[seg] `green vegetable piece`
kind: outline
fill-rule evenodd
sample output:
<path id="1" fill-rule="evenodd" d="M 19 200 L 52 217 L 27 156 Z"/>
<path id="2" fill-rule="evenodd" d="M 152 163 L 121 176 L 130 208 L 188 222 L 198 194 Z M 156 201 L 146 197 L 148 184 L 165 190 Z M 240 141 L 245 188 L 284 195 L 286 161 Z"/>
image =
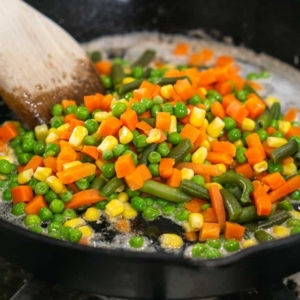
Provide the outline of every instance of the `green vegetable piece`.
<path id="1" fill-rule="evenodd" d="M 294 140 L 289 140 L 286 144 L 271 151 L 270 156 L 271 158 L 274 162 L 276 164 L 280 162 L 285 158 L 291 156 L 293 156 L 298 150 L 298 143 Z"/>
<path id="2" fill-rule="evenodd" d="M 168 155 L 167 157 L 169 158 L 173 158 L 175 161 L 175 163 L 181 162 L 183 158 L 193 149 L 193 145 L 190 140 L 190 139 L 187 138 L 182 140 L 181 141 L 179 144 L 172 148 L 172 149 Z"/>
<path id="3" fill-rule="evenodd" d="M 293 206 L 291 202 L 288 200 L 284 200 L 280 201 L 277 205 L 277 208 L 280 210 L 290 211 L 293 210 Z"/>
<path id="4" fill-rule="evenodd" d="M 100 191 L 101 195 L 105 196 L 109 196 L 110 194 L 114 193 L 117 188 L 124 184 L 124 180 L 121 178 L 117 178 L 116 176 L 114 177 L 104 185 Z"/>
<path id="5" fill-rule="evenodd" d="M 138 67 L 137 66 L 141 67 L 145 67 L 154 59 L 156 55 L 156 51 L 149 49 L 142 53 L 142 55 L 130 66 L 134 67 Z"/>
<path id="6" fill-rule="evenodd" d="M 240 245 L 238 241 L 234 239 L 227 239 L 229 240 L 225 241 L 224 245 L 223 245 L 225 250 L 228 252 L 235 252 L 239 250 L 240 250 Z"/>
<path id="7" fill-rule="evenodd" d="M 11 201 L 12 199 L 12 194 L 10 189 L 7 189 L 3 191 L 2 195 L 2 199 L 5 201 Z"/>
<path id="8" fill-rule="evenodd" d="M 15 216 L 21 216 L 21 215 L 25 214 L 25 207 L 27 205 L 23 202 L 22 202 L 15 204 L 12 208 L 12 214 Z"/>
<path id="9" fill-rule="evenodd" d="M 290 235 L 294 235 L 300 233 L 300 226 L 296 226 L 292 228 L 290 232 Z"/>
<path id="10" fill-rule="evenodd" d="M 236 128 L 236 121 L 230 117 L 225 117 L 223 120 L 223 121 L 225 124 L 224 129 L 228 131 L 232 129 Z"/>
<path id="11" fill-rule="evenodd" d="M 221 252 L 217 249 L 209 249 L 207 252 L 207 259 L 216 259 L 222 257 L 222 256 Z"/>
<path id="12" fill-rule="evenodd" d="M 235 196 L 225 189 L 221 189 L 220 191 L 227 211 L 229 216 L 229 221 L 235 221 L 242 213 L 242 208 L 239 202 L 235 197 L 233 197 Z"/>
<path id="13" fill-rule="evenodd" d="M 236 128 L 232 128 L 234 129 L 229 130 L 227 135 L 229 140 L 229 141 L 234 142 L 235 142 L 240 139 L 242 135 L 240 130 Z"/>
<path id="14" fill-rule="evenodd" d="M 61 213 L 64 209 L 65 205 L 63 201 L 58 199 L 54 199 L 50 204 L 49 207 L 50 209 L 53 213 L 57 214 Z"/>
<path id="15" fill-rule="evenodd" d="M 125 74 L 122 65 L 118 63 L 113 63 L 115 64 L 112 64 L 111 72 L 111 76 L 114 87 L 115 87 L 122 82 L 125 77 Z"/>
<path id="16" fill-rule="evenodd" d="M 257 130 L 260 129 L 265 129 L 270 125 L 271 121 L 271 114 L 269 110 L 270 109 L 265 109 L 265 111 L 257 118 L 256 123 Z"/>
<path id="17" fill-rule="evenodd" d="M 300 200 L 300 189 L 297 190 L 292 193 L 290 194 L 292 195 L 290 195 L 293 200 Z"/>
<path id="18" fill-rule="evenodd" d="M 7 175 L 11 173 L 12 171 L 12 165 L 9 161 L 5 159 L 1 159 L 0 162 L 0 173 L 4 175 Z"/>
<path id="19" fill-rule="evenodd" d="M 207 253 L 208 249 L 207 245 L 205 244 L 200 243 L 196 243 L 192 248 L 191 253 L 192 253 L 192 257 L 197 258 L 206 258 L 206 253 Z M 204 254 L 205 252 L 205 255 L 202 254 Z M 203 257 L 204 255 L 205 257 Z"/>
<path id="20" fill-rule="evenodd" d="M 97 202 L 94 206 L 100 210 L 103 211 L 105 210 L 106 206 L 108 203 L 108 201 L 106 200 L 102 200 L 104 201 Z"/>
<path id="21" fill-rule="evenodd" d="M 184 210 L 175 211 L 174 215 L 176 220 L 179 221 L 187 221 L 190 214 L 190 212 L 186 210 L 182 209 Z"/>
<path id="22" fill-rule="evenodd" d="M 148 161 L 152 164 L 158 164 L 160 162 L 161 158 L 161 156 L 159 152 L 153 151 L 148 155 Z"/>
<path id="23" fill-rule="evenodd" d="M 70 241 L 75 243 L 80 241 L 78 240 L 80 240 L 82 236 L 82 232 L 79 229 L 75 228 L 71 228 L 69 229 L 68 240 Z"/>
<path id="24" fill-rule="evenodd" d="M 51 232 L 56 232 L 61 233 L 63 225 L 59 222 L 51 222 L 48 226 L 47 229 L 49 234 Z"/>
<path id="25" fill-rule="evenodd" d="M 53 215 L 52 222 L 57 222 L 61 223 L 61 224 L 65 222 L 65 218 L 62 214 L 58 213 L 57 213 Z"/>
<path id="26" fill-rule="evenodd" d="M 40 220 L 39 216 L 35 215 L 27 215 L 24 220 L 24 223 L 26 227 L 31 227 L 33 225 L 40 225 L 41 223 L 41 218 Z"/>
<path id="27" fill-rule="evenodd" d="M 42 221 L 49 221 L 53 218 L 53 214 L 51 210 L 50 209 L 46 207 L 42 207 L 39 212 L 38 215 Z"/>
<path id="28" fill-rule="evenodd" d="M 283 169 L 283 167 L 281 163 L 275 163 L 273 160 L 269 160 L 268 163 L 268 172 L 270 173 L 274 173 L 278 172 L 281 173 Z"/>
<path id="29" fill-rule="evenodd" d="M 134 236 L 132 237 L 131 237 L 129 241 L 129 245 L 133 248 L 134 248 L 138 249 L 143 247 L 144 243 L 144 238 L 140 236 Z"/>
<path id="30" fill-rule="evenodd" d="M 208 191 L 206 188 L 199 185 L 191 180 L 185 179 L 181 181 L 180 190 L 189 195 L 195 197 L 205 200 L 210 200 L 210 196 Z"/>
<path id="31" fill-rule="evenodd" d="M 171 204 L 167 205 L 161 208 L 162 215 L 165 216 L 170 216 L 174 215 L 176 209 L 174 205 L 169 205 Z"/>
<path id="32" fill-rule="evenodd" d="M 288 220 L 287 221 L 287 227 L 293 227 L 300 226 L 300 219 L 292 218 Z"/>
<path id="33" fill-rule="evenodd" d="M 151 221 L 157 219 L 157 218 L 159 215 L 159 210 L 156 208 L 151 206 L 147 206 L 143 211 L 142 215 L 145 220 Z"/>
<path id="34" fill-rule="evenodd" d="M 209 246 L 215 249 L 220 249 L 222 244 L 221 245 L 221 241 L 218 239 L 208 239 L 206 242 L 208 246 Z"/>
<path id="35" fill-rule="evenodd" d="M 62 214 L 65 218 L 66 220 L 69 219 L 75 218 L 77 215 L 75 211 L 75 210 L 68 208 L 64 210 Z"/>
<path id="36" fill-rule="evenodd" d="M 255 237 L 258 242 L 265 242 L 275 240 L 275 237 L 263 230 L 257 230 L 254 234 Z"/>
<path id="37" fill-rule="evenodd" d="M 43 231 L 42 227 L 38 225 L 33 225 L 29 227 L 29 230 L 36 233 L 41 234 Z"/>
<path id="38" fill-rule="evenodd" d="M 144 198 L 137 196 L 136 196 L 131 199 L 131 204 L 134 209 L 139 212 L 141 212 L 145 210 L 147 206 L 147 204 Z"/>
<path id="39" fill-rule="evenodd" d="M 185 103 L 181 102 L 176 102 L 173 108 L 174 114 L 177 118 L 184 118 L 188 113 L 187 108 Z"/>
<path id="40" fill-rule="evenodd" d="M 49 187 L 48 183 L 44 182 L 38 182 L 35 186 L 34 190 L 35 194 L 39 195 L 43 195 L 47 193 L 49 191 Z"/>

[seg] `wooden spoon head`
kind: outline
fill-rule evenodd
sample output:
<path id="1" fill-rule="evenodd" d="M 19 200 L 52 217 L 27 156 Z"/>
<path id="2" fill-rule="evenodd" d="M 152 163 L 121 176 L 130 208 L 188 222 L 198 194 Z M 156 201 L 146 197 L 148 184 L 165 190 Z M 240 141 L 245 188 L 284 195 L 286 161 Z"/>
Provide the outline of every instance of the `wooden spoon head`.
<path id="1" fill-rule="evenodd" d="M 0 13 L 4 17 L 0 19 L 0 94 L 9 107 L 19 119 L 30 127 L 49 122 L 51 118 L 51 107 L 65 98 L 75 100 L 78 104 L 83 103 L 83 96 L 104 92 L 104 88 L 93 65 L 79 44 L 62 29 L 50 20 L 25 3 L 18 0 L 4 0 L 0 7 Z"/>

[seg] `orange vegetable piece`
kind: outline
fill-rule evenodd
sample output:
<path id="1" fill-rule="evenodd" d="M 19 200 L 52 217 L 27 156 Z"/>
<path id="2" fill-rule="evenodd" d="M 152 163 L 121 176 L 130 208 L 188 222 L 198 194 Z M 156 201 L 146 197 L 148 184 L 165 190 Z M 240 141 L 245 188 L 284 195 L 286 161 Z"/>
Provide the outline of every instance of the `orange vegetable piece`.
<path id="1" fill-rule="evenodd" d="M 112 64 L 110 60 L 102 60 L 98 62 L 95 65 L 96 70 L 101 74 L 109 75 L 111 72 L 111 68 Z"/>
<path id="2" fill-rule="evenodd" d="M 21 202 L 28 202 L 32 200 L 34 196 L 33 191 L 31 187 L 26 185 L 21 185 L 11 189 L 13 205 L 14 204 Z"/>
<path id="3" fill-rule="evenodd" d="M 232 57 L 223 55 L 221 56 L 219 56 L 216 61 L 216 66 L 218 67 L 222 67 L 227 66 L 233 64 L 234 60 Z"/>
<path id="4" fill-rule="evenodd" d="M 220 224 L 221 227 L 223 227 L 226 221 L 226 215 L 224 203 L 222 196 L 219 189 L 216 185 L 212 185 L 208 188 L 211 200 L 212 207 L 219 224 Z"/>
<path id="5" fill-rule="evenodd" d="M 228 153 L 214 152 L 208 152 L 206 159 L 207 160 L 211 162 L 213 164 L 217 164 L 221 163 L 226 165 L 230 165 L 233 161 L 233 157 L 229 154 Z"/>
<path id="6" fill-rule="evenodd" d="M 199 239 L 200 241 L 204 241 L 208 239 L 217 238 L 219 238 L 220 234 L 221 227 L 219 223 L 212 223 L 204 222 L 202 228 L 200 232 Z"/>
<path id="7" fill-rule="evenodd" d="M 144 183 L 144 181 L 139 171 L 135 169 L 134 171 L 124 177 L 126 183 L 131 190 L 137 190 L 143 187 Z"/>
<path id="8" fill-rule="evenodd" d="M 184 235 L 185 239 L 188 241 L 192 242 L 197 240 L 197 233 L 195 232 L 185 232 Z"/>
<path id="9" fill-rule="evenodd" d="M 246 142 L 248 146 L 249 147 L 253 147 L 261 145 L 261 142 L 258 134 L 256 133 L 253 133 L 249 134 L 246 138 Z"/>
<path id="10" fill-rule="evenodd" d="M 133 92 L 133 97 L 138 100 L 141 100 L 143 98 L 151 98 L 152 95 L 151 95 L 150 91 L 146 88 L 138 88 L 140 89 L 135 89 Z"/>
<path id="11" fill-rule="evenodd" d="M 233 157 L 236 155 L 236 149 L 235 145 L 230 142 L 226 141 L 218 141 L 214 140 L 210 142 L 211 148 L 211 150 L 214 152 L 220 152 L 227 153 Z"/>
<path id="12" fill-rule="evenodd" d="M 280 187 L 284 185 L 286 182 L 286 181 L 283 177 L 279 172 L 275 172 L 265 176 L 262 180 L 262 182 L 267 185 L 273 190 L 275 190 Z"/>
<path id="13" fill-rule="evenodd" d="M 61 105 L 62 105 L 64 111 L 67 107 L 71 106 L 76 105 L 77 105 L 76 101 L 74 100 L 65 99 L 61 101 Z"/>
<path id="14" fill-rule="evenodd" d="M 118 157 L 117 161 L 115 163 L 115 167 L 116 175 L 118 178 L 122 178 L 131 173 L 135 170 L 135 165 L 133 161 L 132 156 L 128 153 L 129 154 L 124 154 Z"/>
<path id="15" fill-rule="evenodd" d="M 299 112 L 298 111 L 296 108 L 289 108 L 287 112 L 285 114 L 283 119 L 285 120 L 283 121 L 287 121 L 291 122 L 296 120 L 294 119 L 296 119 Z"/>
<path id="16" fill-rule="evenodd" d="M 26 204 L 25 209 L 26 214 L 29 215 L 38 214 L 41 208 L 47 206 L 47 204 L 43 196 L 41 195 L 36 195 L 30 202 Z"/>
<path id="17" fill-rule="evenodd" d="M 293 136 L 295 135 L 296 136 L 300 136 L 300 127 L 292 126 L 291 127 L 285 135 L 285 138 L 288 139 Z"/>
<path id="18" fill-rule="evenodd" d="M 249 148 L 245 151 L 245 155 L 247 159 L 249 164 L 252 165 L 256 164 L 257 163 L 262 162 L 266 157 L 266 155 L 262 146 L 256 146 L 254 147 Z"/>
<path id="19" fill-rule="evenodd" d="M 145 181 L 152 178 L 152 175 L 147 166 L 143 164 L 141 164 L 137 166 L 136 169 L 140 174 L 143 180 L 144 181 Z"/>
<path id="20" fill-rule="evenodd" d="M 43 162 L 44 166 L 50 168 L 55 174 L 57 171 L 57 158 L 55 157 L 50 156 L 45 158 L 44 157 Z"/>
<path id="21" fill-rule="evenodd" d="M 141 121 L 136 124 L 136 128 L 139 129 L 145 133 L 147 133 L 152 129 L 154 128 L 148 124 L 148 123 L 144 121 Z"/>
<path id="22" fill-rule="evenodd" d="M 225 224 L 224 235 L 226 239 L 236 239 L 236 240 L 240 241 L 244 238 L 243 237 L 245 231 L 245 227 L 239 224 L 230 222 L 226 222 Z"/>
<path id="23" fill-rule="evenodd" d="M 177 80 L 177 82 L 173 85 L 175 90 L 179 96 L 183 101 L 187 101 L 190 98 L 195 94 L 195 92 L 191 84 L 188 80 L 189 79 L 180 79 L 182 80 Z"/>
<path id="24" fill-rule="evenodd" d="M 254 178 L 254 173 L 253 169 L 250 164 L 246 162 L 247 163 L 244 163 L 236 165 L 235 170 L 236 172 L 241 174 L 245 177 L 251 180 L 252 179 Z"/>
<path id="25" fill-rule="evenodd" d="M 182 139 L 189 138 L 193 144 L 195 143 L 198 138 L 201 134 L 201 130 L 188 123 L 186 124 L 185 124 L 180 133 L 180 135 Z"/>
<path id="26" fill-rule="evenodd" d="M 193 199 L 185 203 L 184 208 L 189 211 L 191 212 L 195 212 L 200 213 L 202 205 L 206 204 L 207 202 L 207 201 L 196 198 L 193 198 Z"/>
<path id="27" fill-rule="evenodd" d="M 263 113 L 265 109 L 266 105 L 257 95 L 251 95 L 251 97 L 248 97 L 248 98 L 245 103 L 245 107 L 249 112 L 248 118 L 255 119 Z"/>
<path id="28" fill-rule="evenodd" d="M 159 167 L 159 173 L 161 177 L 166 178 L 170 177 L 171 176 L 173 171 L 173 167 L 175 163 L 175 160 L 172 158 L 163 158 L 160 160 Z"/>
<path id="29" fill-rule="evenodd" d="M 171 122 L 171 116 L 169 112 L 157 112 L 156 115 L 156 121 L 155 126 L 158 130 L 159 129 L 166 131 L 169 131 Z"/>
<path id="30" fill-rule="evenodd" d="M 226 111 L 226 110 L 231 103 L 235 101 L 238 101 L 236 97 L 232 94 L 227 94 L 229 95 L 225 95 L 222 99 L 222 105 L 225 111 Z"/>
<path id="31" fill-rule="evenodd" d="M 68 208 L 75 209 L 81 206 L 87 205 L 91 205 L 98 202 L 106 199 L 106 197 L 102 196 L 97 189 L 86 189 L 88 190 L 79 191 L 78 193 L 74 194 L 71 200 L 65 204 L 65 207 Z"/>
<path id="32" fill-rule="evenodd" d="M 139 121 L 138 122 L 138 117 L 136 111 L 130 109 L 126 111 L 120 116 L 120 119 L 123 125 L 130 129 L 132 131 L 136 129 L 136 126 Z"/>
<path id="33" fill-rule="evenodd" d="M 100 109 L 104 110 L 105 111 L 109 111 L 111 104 L 111 103 L 113 99 L 113 95 L 109 94 L 106 95 L 105 94 L 101 101 L 100 105 Z"/>
<path id="34" fill-rule="evenodd" d="M 128 220 L 124 218 L 121 218 L 117 220 L 114 224 L 114 228 L 118 231 L 122 233 L 126 233 L 130 232 L 130 225 L 129 220 Z"/>
<path id="35" fill-rule="evenodd" d="M 189 44 L 185 43 L 180 43 L 176 45 L 173 51 L 173 54 L 176 55 L 186 55 L 188 53 L 189 49 Z"/>
<path id="36" fill-rule="evenodd" d="M 91 114 L 94 110 L 99 109 L 100 109 L 101 105 L 101 101 L 103 100 L 104 96 L 102 94 L 98 93 L 91 95 L 84 96 L 84 104 L 85 106 Z"/>
<path id="37" fill-rule="evenodd" d="M 211 165 L 198 163 L 186 162 L 178 162 L 175 167 L 180 170 L 183 168 L 187 168 L 193 170 L 196 175 L 202 175 L 219 176 L 223 173 L 222 172 L 217 165 Z"/>
<path id="38" fill-rule="evenodd" d="M 181 171 L 176 168 L 173 168 L 173 170 L 171 176 L 168 177 L 166 182 L 167 184 L 168 185 L 172 187 L 179 187 L 182 179 L 181 172 Z"/>
<path id="39" fill-rule="evenodd" d="M 84 145 L 81 151 L 81 153 L 82 153 L 90 157 L 95 160 L 97 159 L 100 153 L 97 148 L 96 146 Z"/>
<path id="40" fill-rule="evenodd" d="M 211 111 L 213 114 L 213 115 L 222 119 L 224 119 L 226 115 L 223 107 L 220 102 L 216 101 L 211 104 Z"/>
<path id="41" fill-rule="evenodd" d="M 11 140 L 17 136 L 18 134 L 18 130 L 16 126 L 13 122 L 7 122 L 1 126 L 0 129 L 0 139 L 5 143 Z"/>
<path id="42" fill-rule="evenodd" d="M 204 222 L 213 223 L 218 223 L 218 221 L 214 212 L 213 208 L 209 207 L 203 211 L 202 210 L 203 219 L 204 217 Z"/>
<path id="43" fill-rule="evenodd" d="M 104 137 L 108 136 L 109 135 L 115 136 L 118 132 L 122 125 L 122 123 L 118 118 L 114 117 L 110 117 L 102 122 L 99 127 L 97 131 L 98 134 Z"/>
<path id="44" fill-rule="evenodd" d="M 33 169 L 34 172 L 38 167 L 43 167 L 44 165 L 44 161 L 43 157 L 42 157 L 38 155 L 34 155 L 24 167 L 23 170 L 24 171 L 29 169 Z"/>

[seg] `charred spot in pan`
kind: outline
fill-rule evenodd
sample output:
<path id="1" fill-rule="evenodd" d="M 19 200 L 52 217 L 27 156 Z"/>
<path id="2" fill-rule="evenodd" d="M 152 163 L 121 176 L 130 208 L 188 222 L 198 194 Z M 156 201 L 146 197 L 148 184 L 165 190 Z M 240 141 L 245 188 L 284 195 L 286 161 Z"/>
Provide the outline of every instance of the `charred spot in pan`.
<path id="1" fill-rule="evenodd" d="M 299 212 L 300 212 L 300 203 L 294 203 L 292 204 L 294 209 Z"/>
<path id="2" fill-rule="evenodd" d="M 115 237 L 117 233 L 112 227 L 110 223 L 104 218 L 101 218 L 101 222 L 89 222 L 89 226 L 101 237 L 100 239 L 105 242 L 112 242 Z"/>

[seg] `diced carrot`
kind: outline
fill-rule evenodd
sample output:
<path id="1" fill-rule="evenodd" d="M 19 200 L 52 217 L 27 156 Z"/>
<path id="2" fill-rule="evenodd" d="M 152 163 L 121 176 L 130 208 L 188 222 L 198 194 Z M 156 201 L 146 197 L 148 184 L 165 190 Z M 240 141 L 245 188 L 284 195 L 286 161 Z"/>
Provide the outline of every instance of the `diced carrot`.
<path id="1" fill-rule="evenodd" d="M 110 117 L 102 122 L 99 127 L 97 131 L 98 134 L 104 137 L 108 136 L 109 135 L 115 136 L 118 132 L 122 125 L 122 123 L 118 118 L 114 117 Z"/>
<path id="2" fill-rule="evenodd" d="M 81 151 L 81 153 L 82 153 L 90 157 L 95 160 L 97 159 L 100 153 L 97 148 L 96 146 L 84 145 Z"/>
<path id="3" fill-rule="evenodd" d="M 266 128 L 266 133 L 267 131 L 268 135 L 272 135 L 277 131 L 276 128 L 269 126 Z"/>
<path id="4" fill-rule="evenodd" d="M 75 113 L 73 113 L 66 115 L 64 118 L 64 123 L 70 123 L 71 119 L 76 119 L 76 117 Z"/>
<path id="5" fill-rule="evenodd" d="M 130 189 L 134 191 L 139 189 L 143 187 L 144 183 L 144 181 L 139 171 L 135 169 L 134 171 L 124 177 L 126 183 Z"/>
<path id="6" fill-rule="evenodd" d="M 222 196 L 219 189 L 216 185 L 210 185 L 209 188 L 208 188 L 211 200 L 212 207 L 219 224 L 222 228 L 224 226 L 226 219 L 226 215 L 224 203 Z"/>
<path id="7" fill-rule="evenodd" d="M 120 116 L 120 120 L 121 120 L 123 125 L 130 129 L 132 131 L 136 129 L 136 126 L 139 121 L 138 122 L 138 117 L 136 111 L 130 109 L 126 111 Z"/>
<path id="8" fill-rule="evenodd" d="M 217 80 L 217 79 L 213 71 L 211 70 L 207 70 L 202 72 L 201 71 L 199 78 L 199 85 L 204 86 L 208 86 L 215 83 Z"/>
<path id="9" fill-rule="evenodd" d="M 110 60 L 102 60 L 98 62 L 95 65 L 96 70 L 101 74 L 109 75 L 111 72 L 111 70 L 112 64 Z"/>
<path id="10" fill-rule="evenodd" d="M 247 109 L 238 101 L 232 101 L 229 105 L 226 110 L 226 114 L 232 118 L 240 124 L 242 124 L 243 120 L 247 117 L 249 113 Z"/>
<path id="11" fill-rule="evenodd" d="M 38 167 L 43 167 L 44 165 L 44 161 L 43 157 L 42 157 L 38 155 L 34 155 L 24 167 L 23 170 L 24 171 L 29 169 L 33 169 L 34 172 Z"/>
<path id="12" fill-rule="evenodd" d="M 29 215 L 38 214 L 41 208 L 47 206 L 47 204 L 43 196 L 44 195 L 36 195 L 31 201 L 26 204 L 25 209 L 26 214 Z"/>
<path id="13" fill-rule="evenodd" d="M 3 142 L 8 142 L 17 136 L 18 136 L 18 130 L 14 122 L 7 122 L 1 126 L 0 129 L 0 137 Z"/>
<path id="14" fill-rule="evenodd" d="M 91 205 L 100 201 L 102 201 L 106 199 L 106 197 L 102 196 L 97 189 L 86 189 L 88 190 L 79 191 L 78 193 L 74 194 L 71 200 L 72 201 L 67 202 L 65 205 L 66 208 L 76 209 L 77 208 L 86 205 Z"/>
<path id="15" fill-rule="evenodd" d="M 131 173 L 135 170 L 135 165 L 133 160 L 131 154 L 127 153 L 129 154 L 124 154 L 118 157 L 117 161 L 115 163 L 115 167 L 116 175 L 118 178 L 122 178 Z"/>
<path id="16" fill-rule="evenodd" d="M 32 200 L 34 196 L 33 191 L 31 187 L 27 185 L 20 185 L 16 187 L 14 187 L 11 189 L 13 205 L 14 204 L 21 202 L 28 202 Z"/>
<path id="17" fill-rule="evenodd" d="M 140 174 L 143 180 L 144 181 L 145 181 L 152 178 L 152 175 L 150 171 L 146 165 L 142 164 L 141 164 L 136 167 L 136 169 Z"/>
<path id="18" fill-rule="evenodd" d="M 231 222 L 226 222 L 225 224 L 224 235 L 226 239 L 237 239 L 235 240 L 241 241 L 243 238 L 245 230 L 245 227 L 239 224 Z"/>
<path id="19" fill-rule="evenodd" d="M 149 131 L 154 128 L 148 124 L 148 123 L 144 121 L 140 121 L 136 124 L 136 128 L 139 129 L 145 133 L 149 132 Z"/>
<path id="20" fill-rule="evenodd" d="M 180 133 L 180 135 L 182 139 L 189 138 L 194 145 L 195 142 L 198 138 L 201 133 L 200 129 L 199 129 L 188 123 L 186 124 L 185 124 Z"/>
<path id="21" fill-rule="evenodd" d="M 219 168 L 217 165 L 213 165 L 197 163 L 187 162 L 180 162 L 176 164 L 175 168 L 180 170 L 183 168 L 187 168 L 193 170 L 195 175 L 202 175 L 219 176 L 223 173 Z"/>
<path id="22" fill-rule="evenodd" d="M 223 82 L 218 82 L 215 87 L 215 90 L 221 94 L 223 96 L 227 95 L 231 93 L 233 89 L 233 83 L 229 81 L 221 81 Z"/>
<path id="23" fill-rule="evenodd" d="M 262 146 L 257 146 L 249 148 L 244 153 L 247 159 L 249 164 L 252 165 L 256 164 L 257 163 L 261 162 L 266 159 L 266 155 Z"/>
<path id="24" fill-rule="evenodd" d="M 181 171 L 176 168 L 173 168 L 173 170 L 171 176 L 168 177 L 166 182 L 167 184 L 168 185 L 172 187 L 179 187 L 181 183 L 182 177 Z"/>
<path id="25" fill-rule="evenodd" d="M 233 161 L 233 157 L 229 154 L 228 153 L 214 152 L 210 151 L 212 152 L 208 152 L 206 159 L 206 160 L 211 162 L 213 164 L 221 164 L 230 165 Z"/>
<path id="26" fill-rule="evenodd" d="M 166 78 L 179 77 L 184 76 L 184 73 L 181 71 L 177 69 L 169 69 L 171 70 L 167 70 L 164 75 L 164 78 Z"/>
<path id="27" fill-rule="evenodd" d="M 62 171 L 63 169 L 63 164 L 74 161 L 77 157 L 77 153 L 76 152 L 68 142 L 61 140 L 60 142 L 60 146 L 61 150 L 58 155 L 56 159 L 56 167 L 57 171 Z"/>
<path id="28" fill-rule="evenodd" d="M 272 190 L 276 190 L 278 188 L 282 186 L 286 183 L 286 181 L 283 177 L 279 172 L 274 172 L 264 177 L 262 180 L 263 183 L 268 185 Z"/>
<path id="29" fill-rule="evenodd" d="M 229 95 L 225 95 L 222 99 L 222 105 L 225 111 L 226 111 L 226 110 L 231 103 L 235 101 L 238 101 L 236 97 L 232 94 L 227 94 Z"/>
<path id="30" fill-rule="evenodd" d="M 52 169 L 52 170 L 55 174 L 57 171 L 57 158 L 55 157 L 49 156 L 45 158 L 44 157 L 43 162 L 44 166 L 48 168 Z"/>
<path id="31" fill-rule="evenodd" d="M 177 82 L 173 85 L 175 90 L 180 97 L 183 101 L 187 101 L 190 98 L 195 94 L 195 92 L 191 84 L 188 80 L 189 79 L 180 79 L 182 80 L 177 80 Z"/>
<path id="32" fill-rule="evenodd" d="M 233 64 L 234 61 L 232 57 L 223 55 L 221 56 L 219 56 L 216 61 L 216 66 L 218 67 L 222 67 L 227 66 Z"/>
<path id="33" fill-rule="evenodd" d="M 202 228 L 200 232 L 199 239 L 200 241 L 204 241 L 208 239 L 217 238 L 219 238 L 221 229 L 221 227 L 219 223 L 212 223 L 204 222 Z"/>
<path id="34" fill-rule="evenodd" d="M 100 109 L 104 111 L 109 111 L 109 109 L 111 105 L 111 103 L 113 99 L 113 95 L 109 94 L 108 94 L 104 96 L 101 101 L 100 105 Z"/>
<path id="35" fill-rule="evenodd" d="M 252 179 L 254 178 L 254 172 L 252 167 L 249 163 L 245 162 L 247 163 L 238 164 L 235 166 L 235 170 L 236 172 L 241 174 L 245 177 L 251 180 Z"/>
<path id="36" fill-rule="evenodd" d="M 141 100 L 143 98 L 151 98 L 151 94 L 147 88 L 138 88 L 140 89 L 135 89 L 133 92 L 133 97 L 138 100 Z"/>
<path id="37" fill-rule="evenodd" d="M 173 171 L 173 167 L 175 163 L 175 160 L 172 158 L 163 158 L 160 160 L 159 167 L 159 173 L 161 177 L 166 178 L 170 177 L 171 176 Z"/>
<path id="38" fill-rule="evenodd" d="M 69 120 L 70 126 L 70 131 L 72 132 L 75 127 L 80 126 L 84 126 L 84 121 L 80 120 L 76 118 L 72 118 Z"/>
<path id="39" fill-rule="evenodd" d="M 256 132 L 249 134 L 246 138 L 246 142 L 249 148 L 250 147 L 254 147 L 262 144 L 261 143 L 259 136 Z"/>
<path id="40" fill-rule="evenodd" d="M 104 96 L 102 94 L 98 93 L 91 95 L 84 96 L 84 104 L 85 106 L 91 114 L 94 110 L 99 109 L 100 109 L 101 105 L 101 101 L 103 100 Z"/>
<path id="41" fill-rule="evenodd" d="M 71 106 L 75 106 L 74 105 L 76 106 L 77 104 L 75 100 L 63 99 L 61 102 L 61 104 L 63 108 L 64 111 L 67 107 Z"/>
<path id="42" fill-rule="evenodd" d="M 293 126 L 292 125 L 286 134 L 285 133 L 285 138 L 288 139 L 293 136 L 299 136 L 300 138 L 300 127 Z"/>
<path id="43" fill-rule="evenodd" d="M 269 195 L 264 195 L 266 196 L 259 197 L 256 199 L 255 199 L 254 203 L 256 207 L 256 211 L 258 216 L 266 216 L 270 215 L 270 214 L 272 210 L 272 206 L 271 199 Z"/>
<path id="44" fill-rule="evenodd" d="M 289 164 L 294 163 L 294 158 L 290 156 L 288 157 L 287 157 L 281 160 L 281 162 L 284 166 L 285 165 Z"/>
<path id="45" fill-rule="evenodd" d="M 66 131 L 59 133 L 59 138 L 62 140 L 68 141 L 70 138 L 72 133 L 69 131 Z"/>
<path id="46" fill-rule="evenodd" d="M 152 83 L 146 80 L 144 80 L 141 84 L 139 88 L 142 89 L 146 89 L 150 94 L 150 98 L 152 98 L 154 93 L 155 93 L 156 90 L 158 85 Z"/>
<path id="47" fill-rule="evenodd" d="M 210 144 L 211 146 L 211 150 L 214 152 L 220 152 L 227 153 L 231 156 L 234 157 L 236 154 L 236 149 L 235 145 L 230 142 L 226 141 L 218 141 L 213 140 Z"/>
<path id="48" fill-rule="evenodd" d="M 197 233 L 195 232 L 186 232 L 185 231 L 184 236 L 187 241 L 193 242 L 197 240 Z"/>
<path id="49" fill-rule="evenodd" d="M 211 111 L 213 114 L 213 115 L 222 119 L 224 119 L 226 115 L 223 107 L 220 102 L 216 101 L 211 104 Z"/>
<path id="50" fill-rule="evenodd" d="M 297 109 L 292 107 L 293 108 L 289 108 L 285 114 L 283 119 L 285 120 L 283 121 L 287 121 L 291 122 L 296 120 L 298 113 L 299 113 Z"/>
<path id="51" fill-rule="evenodd" d="M 158 129 L 160 129 L 168 132 L 170 128 L 171 120 L 171 116 L 169 112 L 157 112 L 156 115 L 156 120 L 155 127 Z"/>
<path id="52" fill-rule="evenodd" d="M 206 209 L 205 209 L 202 213 L 204 220 L 204 222 L 211 223 L 217 223 L 218 221 L 214 212 L 213 208 L 209 207 Z"/>
<path id="53" fill-rule="evenodd" d="M 207 201 L 195 198 L 193 198 L 193 199 L 185 203 L 184 208 L 189 211 L 191 212 L 195 212 L 200 213 L 201 211 L 202 204 L 203 205 L 207 203 Z"/>
<path id="54" fill-rule="evenodd" d="M 263 113 L 265 109 L 266 105 L 258 96 L 255 95 L 248 98 L 245 103 L 245 107 L 249 112 L 248 118 L 255 119 Z"/>
<path id="55" fill-rule="evenodd" d="M 114 227 L 117 231 L 122 233 L 126 233 L 130 232 L 130 225 L 129 220 L 128 220 L 124 218 L 119 218 L 121 219 L 116 220 L 116 222 L 114 222 Z"/>

